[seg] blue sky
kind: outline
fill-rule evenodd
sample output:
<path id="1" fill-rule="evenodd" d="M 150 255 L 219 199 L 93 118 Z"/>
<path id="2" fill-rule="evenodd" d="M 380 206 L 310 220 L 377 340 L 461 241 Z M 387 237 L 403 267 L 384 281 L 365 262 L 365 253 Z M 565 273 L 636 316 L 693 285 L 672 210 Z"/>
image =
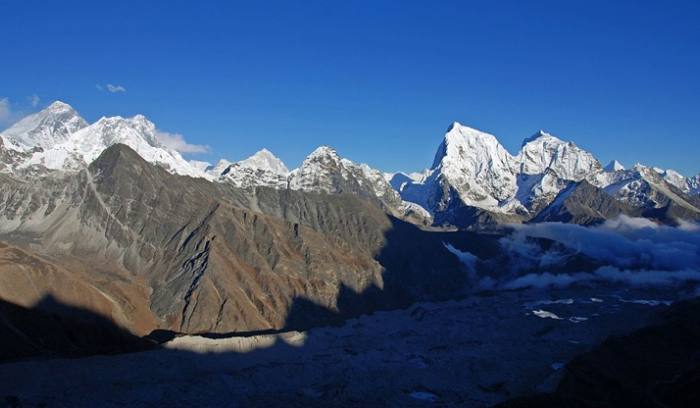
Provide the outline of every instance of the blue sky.
<path id="1" fill-rule="evenodd" d="M 385 170 L 417 170 L 428 166 L 447 126 L 454 120 L 495 134 L 513 154 L 525 138 L 540 128 L 578 143 L 605 162 L 615 157 L 628 166 L 638 161 L 696 175 L 700 170 L 700 11 L 699 2 L 589 1 L 430 1 L 174 2 L 57 2 L 0 0 L 0 101 L 0 125 L 58 99 L 71 103 L 90 122 L 104 115 L 146 114 L 162 130 L 183 134 L 189 143 L 210 145 L 211 152 L 187 157 L 212 161 L 222 157 L 239 160 L 266 146 L 293 168 L 318 144 L 331 144 L 345 157 Z M 124 87 L 125 92 L 108 92 L 107 84 Z M 40 98 L 32 107 L 32 95 Z"/>

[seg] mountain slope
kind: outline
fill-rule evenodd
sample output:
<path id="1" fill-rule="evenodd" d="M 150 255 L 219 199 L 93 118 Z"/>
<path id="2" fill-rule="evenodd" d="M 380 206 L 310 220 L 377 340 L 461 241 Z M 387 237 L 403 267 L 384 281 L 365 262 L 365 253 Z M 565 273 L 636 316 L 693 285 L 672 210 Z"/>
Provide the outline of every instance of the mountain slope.
<path id="1" fill-rule="evenodd" d="M 571 183 L 568 187 L 561 191 L 554 201 L 537 215 L 531 222 L 561 222 L 585 225 L 600 223 L 623 214 L 630 216 L 639 215 L 639 212 L 620 202 L 602 190 L 584 180 L 577 183 Z"/>

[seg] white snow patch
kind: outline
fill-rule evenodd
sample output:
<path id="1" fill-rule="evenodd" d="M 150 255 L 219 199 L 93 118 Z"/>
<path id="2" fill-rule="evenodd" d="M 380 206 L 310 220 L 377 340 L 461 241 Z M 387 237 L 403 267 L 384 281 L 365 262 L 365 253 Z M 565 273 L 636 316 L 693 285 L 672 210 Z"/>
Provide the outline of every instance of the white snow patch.
<path id="1" fill-rule="evenodd" d="M 555 314 L 551 312 L 541 309 L 536 309 L 538 310 L 533 310 L 532 313 L 536 316 L 540 318 L 547 318 L 557 320 L 563 320 L 562 318 Z"/>

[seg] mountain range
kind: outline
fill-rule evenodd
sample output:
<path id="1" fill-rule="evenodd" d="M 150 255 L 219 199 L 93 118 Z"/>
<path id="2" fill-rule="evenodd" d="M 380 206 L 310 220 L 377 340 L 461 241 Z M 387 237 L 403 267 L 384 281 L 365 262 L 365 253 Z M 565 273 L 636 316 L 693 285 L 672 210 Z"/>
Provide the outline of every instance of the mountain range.
<path id="1" fill-rule="evenodd" d="M 158 329 L 186 333 L 248 331 L 307 327 L 378 309 L 404 306 L 420 300 L 448 299 L 463 293 L 475 268 L 484 268 L 491 275 L 506 272 L 509 259 L 499 252 L 498 238 L 513 224 L 552 221 L 589 225 L 622 215 L 645 217 L 660 223 L 677 224 L 700 219 L 699 177 L 685 178 L 674 172 L 637 165 L 627 170 L 616 162 L 604 167 L 591 153 L 542 131 L 525 140 L 519 154 L 511 155 L 494 136 L 456 123 L 449 127 L 429 169 L 417 174 L 388 174 L 339 156 L 334 148 L 321 145 L 293 171 L 265 148 L 249 158 L 238 162 L 221 161 L 215 165 L 187 160 L 159 140 L 159 130 L 143 116 L 102 118 L 90 125 L 66 103 L 56 102 L 40 112 L 30 115 L 0 134 L 0 298 L 24 307 L 40 304 L 47 293 L 59 301 L 90 310 L 141 336 Z M 461 250 L 487 261 L 476 266 L 465 264 Z M 571 254 L 570 261 L 578 267 L 594 264 L 583 255 Z"/>
<path id="2" fill-rule="evenodd" d="M 493 135 L 453 122 L 438 147 L 431 167 L 421 173 L 383 173 L 364 164 L 358 164 L 339 156 L 333 147 L 322 146 L 312 152 L 298 168 L 291 170 L 269 150 L 263 149 L 243 161 L 233 162 L 223 159 L 213 166 L 206 162 L 186 161 L 178 152 L 160 143 L 156 126 L 141 114 L 131 118 L 105 117 L 90 125 L 72 107 L 62 102 L 55 102 L 40 112 L 28 116 L 0 134 L 3 172 L 18 177 L 35 177 L 39 174 L 75 173 L 89 165 L 108 147 L 117 144 L 127 145 L 146 161 L 161 166 L 170 173 L 203 179 L 244 189 L 265 187 L 331 194 L 349 193 L 378 200 L 392 214 L 443 227 L 482 228 L 508 223 L 561 220 L 583 223 L 599 222 L 609 217 L 608 211 L 639 215 L 670 223 L 683 219 L 699 219 L 700 176 L 685 177 L 674 171 L 639 165 L 626 170 L 617 160 L 603 167 L 593 154 L 541 130 L 525 140 L 516 156 L 508 152 Z M 581 187 L 600 199 L 571 205 L 571 193 Z"/>

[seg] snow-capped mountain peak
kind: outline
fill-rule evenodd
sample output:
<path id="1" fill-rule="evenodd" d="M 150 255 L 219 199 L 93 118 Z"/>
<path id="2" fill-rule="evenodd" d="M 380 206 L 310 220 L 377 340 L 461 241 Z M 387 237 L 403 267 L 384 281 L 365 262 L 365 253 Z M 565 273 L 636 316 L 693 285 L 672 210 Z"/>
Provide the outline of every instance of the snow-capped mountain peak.
<path id="1" fill-rule="evenodd" d="M 237 163 L 238 164 L 243 167 L 248 167 L 258 169 L 269 170 L 275 173 L 288 175 L 289 171 L 285 164 L 271 152 L 264 148 L 247 158 Z"/>
<path id="2" fill-rule="evenodd" d="M 305 162 L 321 161 L 325 161 L 338 162 L 341 160 L 337 152 L 333 147 L 326 145 L 322 145 L 317 148 L 306 157 Z"/>
<path id="3" fill-rule="evenodd" d="M 228 182 L 240 188 L 251 188 L 259 186 L 263 186 L 277 188 L 286 188 L 289 171 L 284 163 L 267 149 L 262 149 L 251 156 L 241 161 L 229 164 L 220 174 L 219 180 Z M 226 163 L 223 159 L 219 164 Z"/>
<path id="4" fill-rule="evenodd" d="M 78 171 L 94 160 L 108 147 L 119 143 L 128 145 L 147 161 L 158 164 L 174 173 L 196 177 L 204 175 L 201 171 L 183 159 L 179 153 L 162 145 L 158 139 L 158 131 L 155 125 L 142 115 L 126 118 L 118 116 L 101 118 L 89 126 L 69 104 L 57 101 L 38 113 L 27 116 L 1 134 L 4 142 L 9 148 L 21 152 L 21 157 L 10 167 L 20 170 L 30 168 L 41 168 L 64 171 Z"/>
<path id="5" fill-rule="evenodd" d="M 159 148 L 163 147 L 157 138 L 157 133 L 155 125 L 142 115 L 137 115 L 130 118 L 124 118 L 120 116 L 108 117 L 103 117 L 93 124 L 86 128 L 81 132 L 77 132 L 72 139 L 76 142 L 86 146 L 93 145 L 101 148 L 99 141 L 107 146 L 118 143 L 123 143 L 128 145 L 142 140 L 150 146 Z"/>
<path id="6" fill-rule="evenodd" d="M 87 126 L 87 122 L 69 105 L 60 101 L 56 101 L 41 111 L 27 116 L 0 134 L 7 147 L 19 151 L 27 151 L 37 147 L 44 149 L 50 148 L 67 140 L 71 134 Z"/>
<path id="7" fill-rule="evenodd" d="M 349 193 L 379 200 L 385 207 L 396 213 L 406 215 L 412 214 L 422 217 L 429 217 L 428 212 L 419 205 L 402 201 L 397 191 L 393 189 L 383 173 L 365 164 L 359 164 L 338 155 L 335 149 L 329 146 L 320 146 L 307 156 L 300 167 L 290 172 L 288 185 L 290 189 L 329 194 Z"/>
<path id="8" fill-rule="evenodd" d="M 596 158 L 590 153 L 578 147 L 575 143 L 564 141 L 546 132 L 540 131 L 532 137 L 526 139 L 516 159 L 519 164 L 520 172 L 527 175 L 542 174 L 548 169 L 554 171 L 557 176 L 566 180 L 578 181 L 595 172 L 600 171 L 602 167 Z"/>
<path id="9" fill-rule="evenodd" d="M 120 143 L 129 146 L 147 161 L 158 164 L 170 171 L 178 174 L 196 177 L 203 175 L 200 171 L 186 162 L 178 152 L 164 146 L 158 139 L 158 132 L 155 125 L 143 115 L 137 115 L 130 118 L 125 118 L 118 116 L 101 118 L 95 123 L 72 134 L 67 143 L 57 147 L 56 152 L 59 158 L 63 153 L 67 156 L 62 163 L 52 163 L 48 161 L 43 163 L 46 167 L 57 169 L 75 167 L 74 162 L 89 163 L 98 157 L 109 146 Z"/>
<path id="10" fill-rule="evenodd" d="M 495 136 L 461 124 L 455 121 L 449 128 L 437 151 L 432 168 L 434 177 L 428 179 L 442 179 L 450 185 L 458 194 L 464 203 L 483 208 L 497 208 L 507 201 L 513 198 L 517 189 L 513 156 L 499 143 Z"/>
<path id="11" fill-rule="evenodd" d="M 448 164 L 462 158 L 473 158 L 473 154 L 478 152 L 482 153 L 487 151 L 495 154 L 500 161 L 505 161 L 510 160 L 511 156 L 506 150 L 498 141 L 495 136 L 461 124 L 456 121 L 450 125 L 438 150 L 435 157 L 432 168 L 436 168 L 442 164 Z"/>
<path id="12" fill-rule="evenodd" d="M 684 192 L 688 193 L 692 191 L 693 189 L 691 184 L 693 183 L 693 179 L 689 177 L 687 178 L 678 172 L 672 169 L 666 169 L 654 168 L 654 172 L 655 171 L 668 183 L 679 189 Z"/>
<path id="13" fill-rule="evenodd" d="M 289 187 L 296 190 L 300 190 L 331 193 L 340 192 L 338 177 L 343 178 L 347 178 L 347 171 L 344 167 L 342 162 L 335 149 L 326 145 L 322 145 L 317 148 L 306 157 L 300 167 L 292 171 L 289 178 Z"/>
<path id="14" fill-rule="evenodd" d="M 625 170 L 625 168 L 620 162 L 616 160 L 613 160 L 605 166 L 604 169 L 605 172 L 612 172 L 621 171 Z"/>
<path id="15" fill-rule="evenodd" d="M 543 130 L 539 130 L 531 136 L 524 139 L 521 146 L 525 146 L 525 145 L 538 139 L 544 137 L 548 137 L 553 138 L 558 140 L 560 140 L 549 133 Z"/>

